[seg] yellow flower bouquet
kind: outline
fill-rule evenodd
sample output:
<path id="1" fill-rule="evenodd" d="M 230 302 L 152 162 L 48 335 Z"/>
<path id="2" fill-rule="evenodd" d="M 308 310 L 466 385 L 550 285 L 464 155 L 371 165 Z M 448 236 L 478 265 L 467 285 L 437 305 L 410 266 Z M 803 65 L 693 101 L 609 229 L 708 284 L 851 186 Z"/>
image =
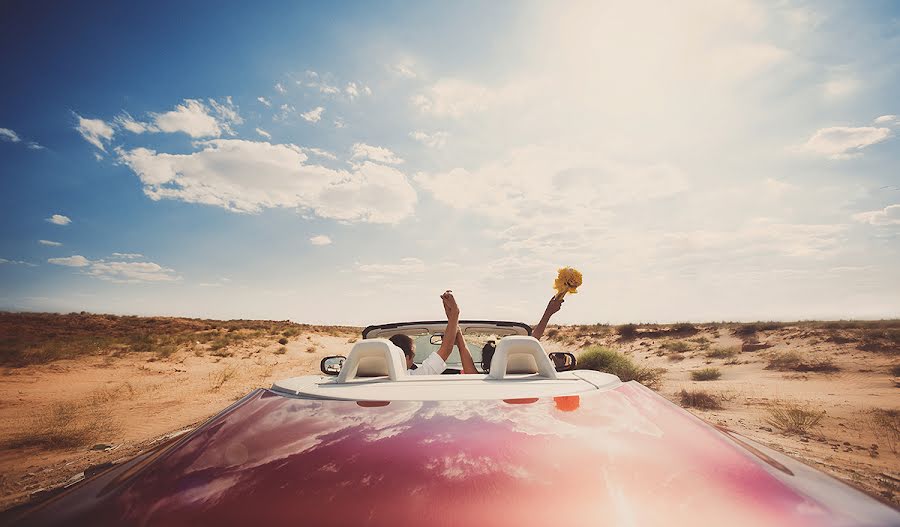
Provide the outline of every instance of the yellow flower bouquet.
<path id="1" fill-rule="evenodd" d="M 556 298 L 559 299 L 563 297 L 568 293 L 577 293 L 577 287 L 582 286 L 582 274 L 576 269 L 569 267 L 559 268 L 557 277 L 554 284 L 554 288 L 557 292 Z"/>

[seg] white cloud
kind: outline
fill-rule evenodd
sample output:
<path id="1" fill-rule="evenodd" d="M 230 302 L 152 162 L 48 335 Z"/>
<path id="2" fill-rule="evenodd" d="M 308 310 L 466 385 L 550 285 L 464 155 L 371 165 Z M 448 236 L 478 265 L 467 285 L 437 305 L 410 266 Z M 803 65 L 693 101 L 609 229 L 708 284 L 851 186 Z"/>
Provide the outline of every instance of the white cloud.
<path id="1" fill-rule="evenodd" d="M 296 108 L 292 105 L 285 103 L 280 106 L 280 113 L 273 115 L 273 121 L 284 121 L 288 119 L 288 117 L 296 111 Z"/>
<path id="2" fill-rule="evenodd" d="M 333 243 L 329 236 L 323 235 L 317 235 L 310 238 L 309 240 L 312 245 L 319 246 L 329 245 Z"/>
<path id="3" fill-rule="evenodd" d="M 666 164 L 636 165 L 619 163 L 607 159 L 595 152 L 567 147 L 535 145 L 511 150 L 504 156 L 473 170 L 459 167 L 446 172 L 416 174 L 414 180 L 440 200 L 455 207 L 474 210 L 486 215 L 505 218 L 522 218 L 559 209 L 555 214 L 566 215 L 577 213 L 593 214 L 605 208 L 668 196 L 687 189 L 687 182 L 680 170 Z M 483 201 L 471 199 L 471 196 L 490 196 L 491 207 L 485 207 Z"/>
<path id="4" fill-rule="evenodd" d="M 166 132 L 170 133 L 183 132 L 194 138 L 211 137 L 219 137 L 224 133 L 230 135 L 235 135 L 232 125 L 242 125 L 243 121 L 231 97 L 227 96 L 220 102 L 214 99 L 207 99 L 209 107 L 200 100 L 186 99 L 172 110 L 164 113 L 150 113 L 151 122 L 142 122 L 135 119 L 125 111 L 116 118 L 115 123 L 120 127 L 134 134 Z"/>
<path id="5" fill-rule="evenodd" d="M 409 60 L 404 60 L 389 66 L 389 70 L 395 74 L 400 77 L 409 79 L 416 78 L 417 74 L 414 68 L 415 64 Z"/>
<path id="6" fill-rule="evenodd" d="M 4 128 L 0 128 L 0 139 L 11 142 L 20 142 L 21 140 L 17 133 L 10 129 Z"/>
<path id="7" fill-rule="evenodd" d="M 369 162 L 355 165 L 352 171 L 330 169 L 319 165 L 307 164 L 308 156 L 297 145 L 222 139 L 197 143 L 200 150 L 190 154 L 167 154 L 141 148 L 120 152 L 119 159 L 137 174 L 144 185 L 144 193 L 153 200 L 172 199 L 217 206 L 236 212 L 254 213 L 266 208 L 288 207 L 311 211 L 320 217 L 352 222 L 395 223 L 412 214 L 417 198 L 405 175 L 394 168 Z"/>
<path id="8" fill-rule="evenodd" d="M 152 262 L 128 262 L 99 260 L 90 262 L 89 268 L 85 270 L 85 274 L 104 280 L 120 283 L 156 282 L 178 281 L 180 278 L 173 269 L 166 268 Z"/>
<path id="9" fill-rule="evenodd" d="M 309 122 L 315 123 L 320 120 L 325 109 L 321 106 L 313 109 L 307 112 L 300 114 L 301 118 Z"/>
<path id="10" fill-rule="evenodd" d="M 165 268 L 153 262 L 113 261 L 102 259 L 93 261 L 81 255 L 76 255 L 69 257 L 48 259 L 49 263 L 63 266 L 81 268 L 83 274 L 105 280 L 120 283 L 155 282 L 180 280 L 180 278 L 173 269 Z M 143 257 L 139 254 L 119 253 L 113 253 L 113 257 L 129 259 Z"/>
<path id="11" fill-rule="evenodd" d="M 125 253 L 113 252 L 111 256 L 115 258 L 132 259 L 143 258 L 144 256 L 139 253 Z"/>
<path id="12" fill-rule="evenodd" d="M 890 129 L 882 127 L 847 127 L 839 126 L 820 129 L 812 136 L 802 148 L 803 150 L 835 159 L 847 159 L 859 155 L 864 148 L 888 139 L 891 135 Z"/>
<path id="13" fill-rule="evenodd" d="M 41 239 L 37 241 L 39 242 L 38 243 L 45 246 L 50 246 L 55 247 L 62 246 L 63 244 L 59 242 Z"/>
<path id="14" fill-rule="evenodd" d="M 414 106 L 424 113 L 428 113 L 440 117 L 448 117 L 459 118 L 467 114 L 484 110 L 488 107 L 495 97 L 494 93 L 485 86 L 464 80 L 448 78 L 439 80 L 422 93 L 415 95 L 411 100 Z"/>
<path id="15" fill-rule="evenodd" d="M 176 105 L 175 109 L 161 114 L 152 114 L 155 126 L 161 131 L 169 133 L 182 132 L 194 138 L 211 137 L 219 137 L 223 131 L 218 120 L 209 113 L 209 109 L 201 101 L 193 99 L 186 99 L 183 104 Z"/>
<path id="16" fill-rule="evenodd" d="M 322 149 L 314 147 L 303 147 L 302 150 L 304 153 L 332 160 L 337 160 L 337 156 L 332 153 Z"/>
<path id="17" fill-rule="evenodd" d="M 274 89 L 279 93 L 282 94 L 282 95 L 286 93 L 286 88 L 279 82 L 274 85 Z"/>
<path id="18" fill-rule="evenodd" d="M 19 135 L 14 131 L 10 129 L 4 128 L 0 128 L 0 140 L 8 142 L 18 143 L 23 141 L 22 140 Z M 29 141 L 25 143 L 28 148 L 34 150 L 42 150 L 46 148 L 41 145 L 33 141 Z"/>
<path id="19" fill-rule="evenodd" d="M 371 89 L 366 85 L 358 84 L 354 82 L 348 82 L 345 88 L 344 93 L 349 97 L 351 101 L 362 95 L 370 96 L 372 93 Z"/>
<path id="20" fill-rule="evenodd" d="M 230 135 L 236 135 L 231 125 L 238 125 L 243 124 L 244 120 L 239 114 L 237 106 L 234 104 L 231 96 L 226 96 L 222 102 L 212 99 L 207 100 L 219 118 L 218 121 L 224 132 Z"/>
<path id="21" fill-rule="evenodd" d="M 45 220 L 49 222 L 58 225 L 67 225 L 71 223 L 71 219 L 66 216 L 58 214 L 54 214 Z"/>
<path id="22" fill-rule="evenodd" d="M 874 121 L 875 124 L 892 124 L 897 123 L 899 119 L 897 115 L 890 114 L 888 115 L 884 115 L 877 117 Z"/>
<path id="23" fill-rule="evenodd" d="M 257 134 L 267 139 L 271 139 L 271 134 L 262 129 L 257 127 L 255 130 Z"/>
<path id="24" fill-rule="evenodd" d="M 80 255 L 74 255 L 70 257 L 49 258 L 47 263 L 64 266 L 73 267 L 84 267 L 90 265 L 90 260 Z"/>
<path id="25" fill-rule="evenodd" d="M 27 267 L 36 267 L 36 265 L 32 263 L 26 261 L 20 260 L 9 260 L 4 258 L 0 258 L 0 265 L 6 264 L 7 265 L 23 265 Z"/>
<path id="26" fill-rule="evenodd" d="M 421 259 L 412 257 L 402 258 L 398 263 L 361 264 L 356 264 L 357 270 L 364 273 L 383 274 L 397 274 L 420 273 L 425 271 L 425 264 Z"/>
<path id="27" fill-rule="evenodd" d="M 857 221 L 874 225 L 882 226 L 889 225 L 900 225 L 900 204 L 888 205 L 885 209 L 863 212 L 854 215 L 853 218 Z"/>
<path id="28" fill-rule="evenodd" d="M 101 119 L 87 119 L 75 113 L 78 123 L 75 129 L 80 133 L 85 140 L 99 149 L 105 152 L 104 142 L 111 141 L 115 133 L 113 128 Z"/>
<path id="29" fill-rule="evenodd" d="M 861 82 L 854 77 L 846 76 L 841 76 L 830 79 L 824 83 L 823 88 L 824 94 L 827 99 L 840 99 L 848 97 L 856 93 L 861 88 Z"/>
<path id="30" fill-rule="evenodd" d="M 261 96 L 256 98 L 262 104 L 267 107 L 271 107 L 271 102 L 267 99 L 264 97 Z"/>
<path id="31" fill-rule="evenodd" d="M 448 133 L 443 131 L 438 131 L 431 133 L 420 131 L 414 131 L 409 134 L 411 138 L 431 148 L 443 148 L 445 145 L 448 137 Z"/>
<path id="32" fill-rule="evenodd" d="M 334 125 L 336 129 L 340 129 L 345 128 L 346 124 L 342 118 L 338 117 L 333 122 Z"/>
<path id="33" fill-rule="evenodd" d="M 124 112 L 116 118 L 115 121 L 117 125 L 132 133 L 139 134 L 146 132 L 157 132 L 160 131 L 151 124 L 136 121 L 131 115 L 126 112 Z"/>
<path id="34" fill-rule="evenodd" d="M 399 164 L 405 161 L 389 149 L 384 147 L 373 146 L 363 143 L 355 143 L 352 147 L 352 159 L 367 159 L 375 162 L 389 164 Z"/>
<path id="35" fill-rule="evenodd" d="M 316 89 L 321 93 L 327 95 L 336 95 L 341 93 L 341 90 L 336 86 L 326 81 L 323 76 L 314 71 L 307 70 L 305 73 L 306 81 L 298 80 L 296 84 Z"/>

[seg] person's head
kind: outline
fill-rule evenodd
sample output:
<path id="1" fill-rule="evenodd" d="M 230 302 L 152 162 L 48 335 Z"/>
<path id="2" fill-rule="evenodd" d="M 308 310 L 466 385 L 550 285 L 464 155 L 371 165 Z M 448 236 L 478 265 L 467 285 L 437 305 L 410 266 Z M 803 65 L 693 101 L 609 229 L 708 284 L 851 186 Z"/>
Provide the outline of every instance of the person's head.
<path id="1" fill-rule="evenodd" d="M 407 369 L 412 368 L 414 363 L 413 361 L 415 354 L 415 343 L 410 336 L 402 334 L 395 334 L 389 338 L 392 343 L 403 351 L 406 359 Z"/>
<path id="2" fill-rule="evenodd" d="M 496 348 L 494 341 L 491 340 L 486 342 L 481 351 L 482 357 L 481 365 L 484 372 L 489 373 L 490 369 L 491 362 Z"/>

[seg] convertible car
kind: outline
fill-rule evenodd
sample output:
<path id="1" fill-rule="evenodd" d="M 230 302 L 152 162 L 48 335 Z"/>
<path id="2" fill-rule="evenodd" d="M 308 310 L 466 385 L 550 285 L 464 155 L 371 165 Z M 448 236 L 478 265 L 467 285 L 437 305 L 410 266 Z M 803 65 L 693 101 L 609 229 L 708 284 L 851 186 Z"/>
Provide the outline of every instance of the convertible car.
<path id="1" fill-rule="evenodd" d="M 290 378 L 251 393 L 189 433 L 122 464 L 107 469 L 42 501 L 5 512 L 0 523 L 11 525 L 155 525 L 170 526 L 233 525 L 357 525 L 570 526 L 899 526 L 899 511 L 820 472 L 721 427 L 709 425 L 634 381 L 625 383 L 609 373 L 575 369 L 572 355 L 549 357 L 524 323 L 462 321 L 460 327 L 475 354 L 488 339 L 497 343 L 489 374 L 409 376 L 402 352 L 384 337 L 403 332 L 416 339 L 418 362 L 440 344 L 443 321 L 394 324 L 368 327 L 346 356 L 324 358 L 321 375 Z M 449 358 L 450 372 L 458 372 L 458 356 Z"/>

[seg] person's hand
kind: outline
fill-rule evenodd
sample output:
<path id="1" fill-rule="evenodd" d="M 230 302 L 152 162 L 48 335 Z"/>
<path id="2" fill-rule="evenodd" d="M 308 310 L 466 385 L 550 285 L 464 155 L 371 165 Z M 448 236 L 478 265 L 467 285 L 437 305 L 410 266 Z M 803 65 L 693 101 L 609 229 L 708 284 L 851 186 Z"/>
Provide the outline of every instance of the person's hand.
<path id="1" fill-rule="evenodd" d="M 562 298 L 557 298 L 557 296 L 553 296 L 550 300 L 545 310 L 545 316 L 549 317 L 561 310 L 561 307 L 565 300 Z"/>
<path id="2" fill-rule="evenodd" d="M 441 295 L 442 301 L 446 316 L 447 316 L 448 320 L 454 319 L 458 319 L 460 312 L 460 310 L 452 293 L 452 291 L 448 290 Z"/>

